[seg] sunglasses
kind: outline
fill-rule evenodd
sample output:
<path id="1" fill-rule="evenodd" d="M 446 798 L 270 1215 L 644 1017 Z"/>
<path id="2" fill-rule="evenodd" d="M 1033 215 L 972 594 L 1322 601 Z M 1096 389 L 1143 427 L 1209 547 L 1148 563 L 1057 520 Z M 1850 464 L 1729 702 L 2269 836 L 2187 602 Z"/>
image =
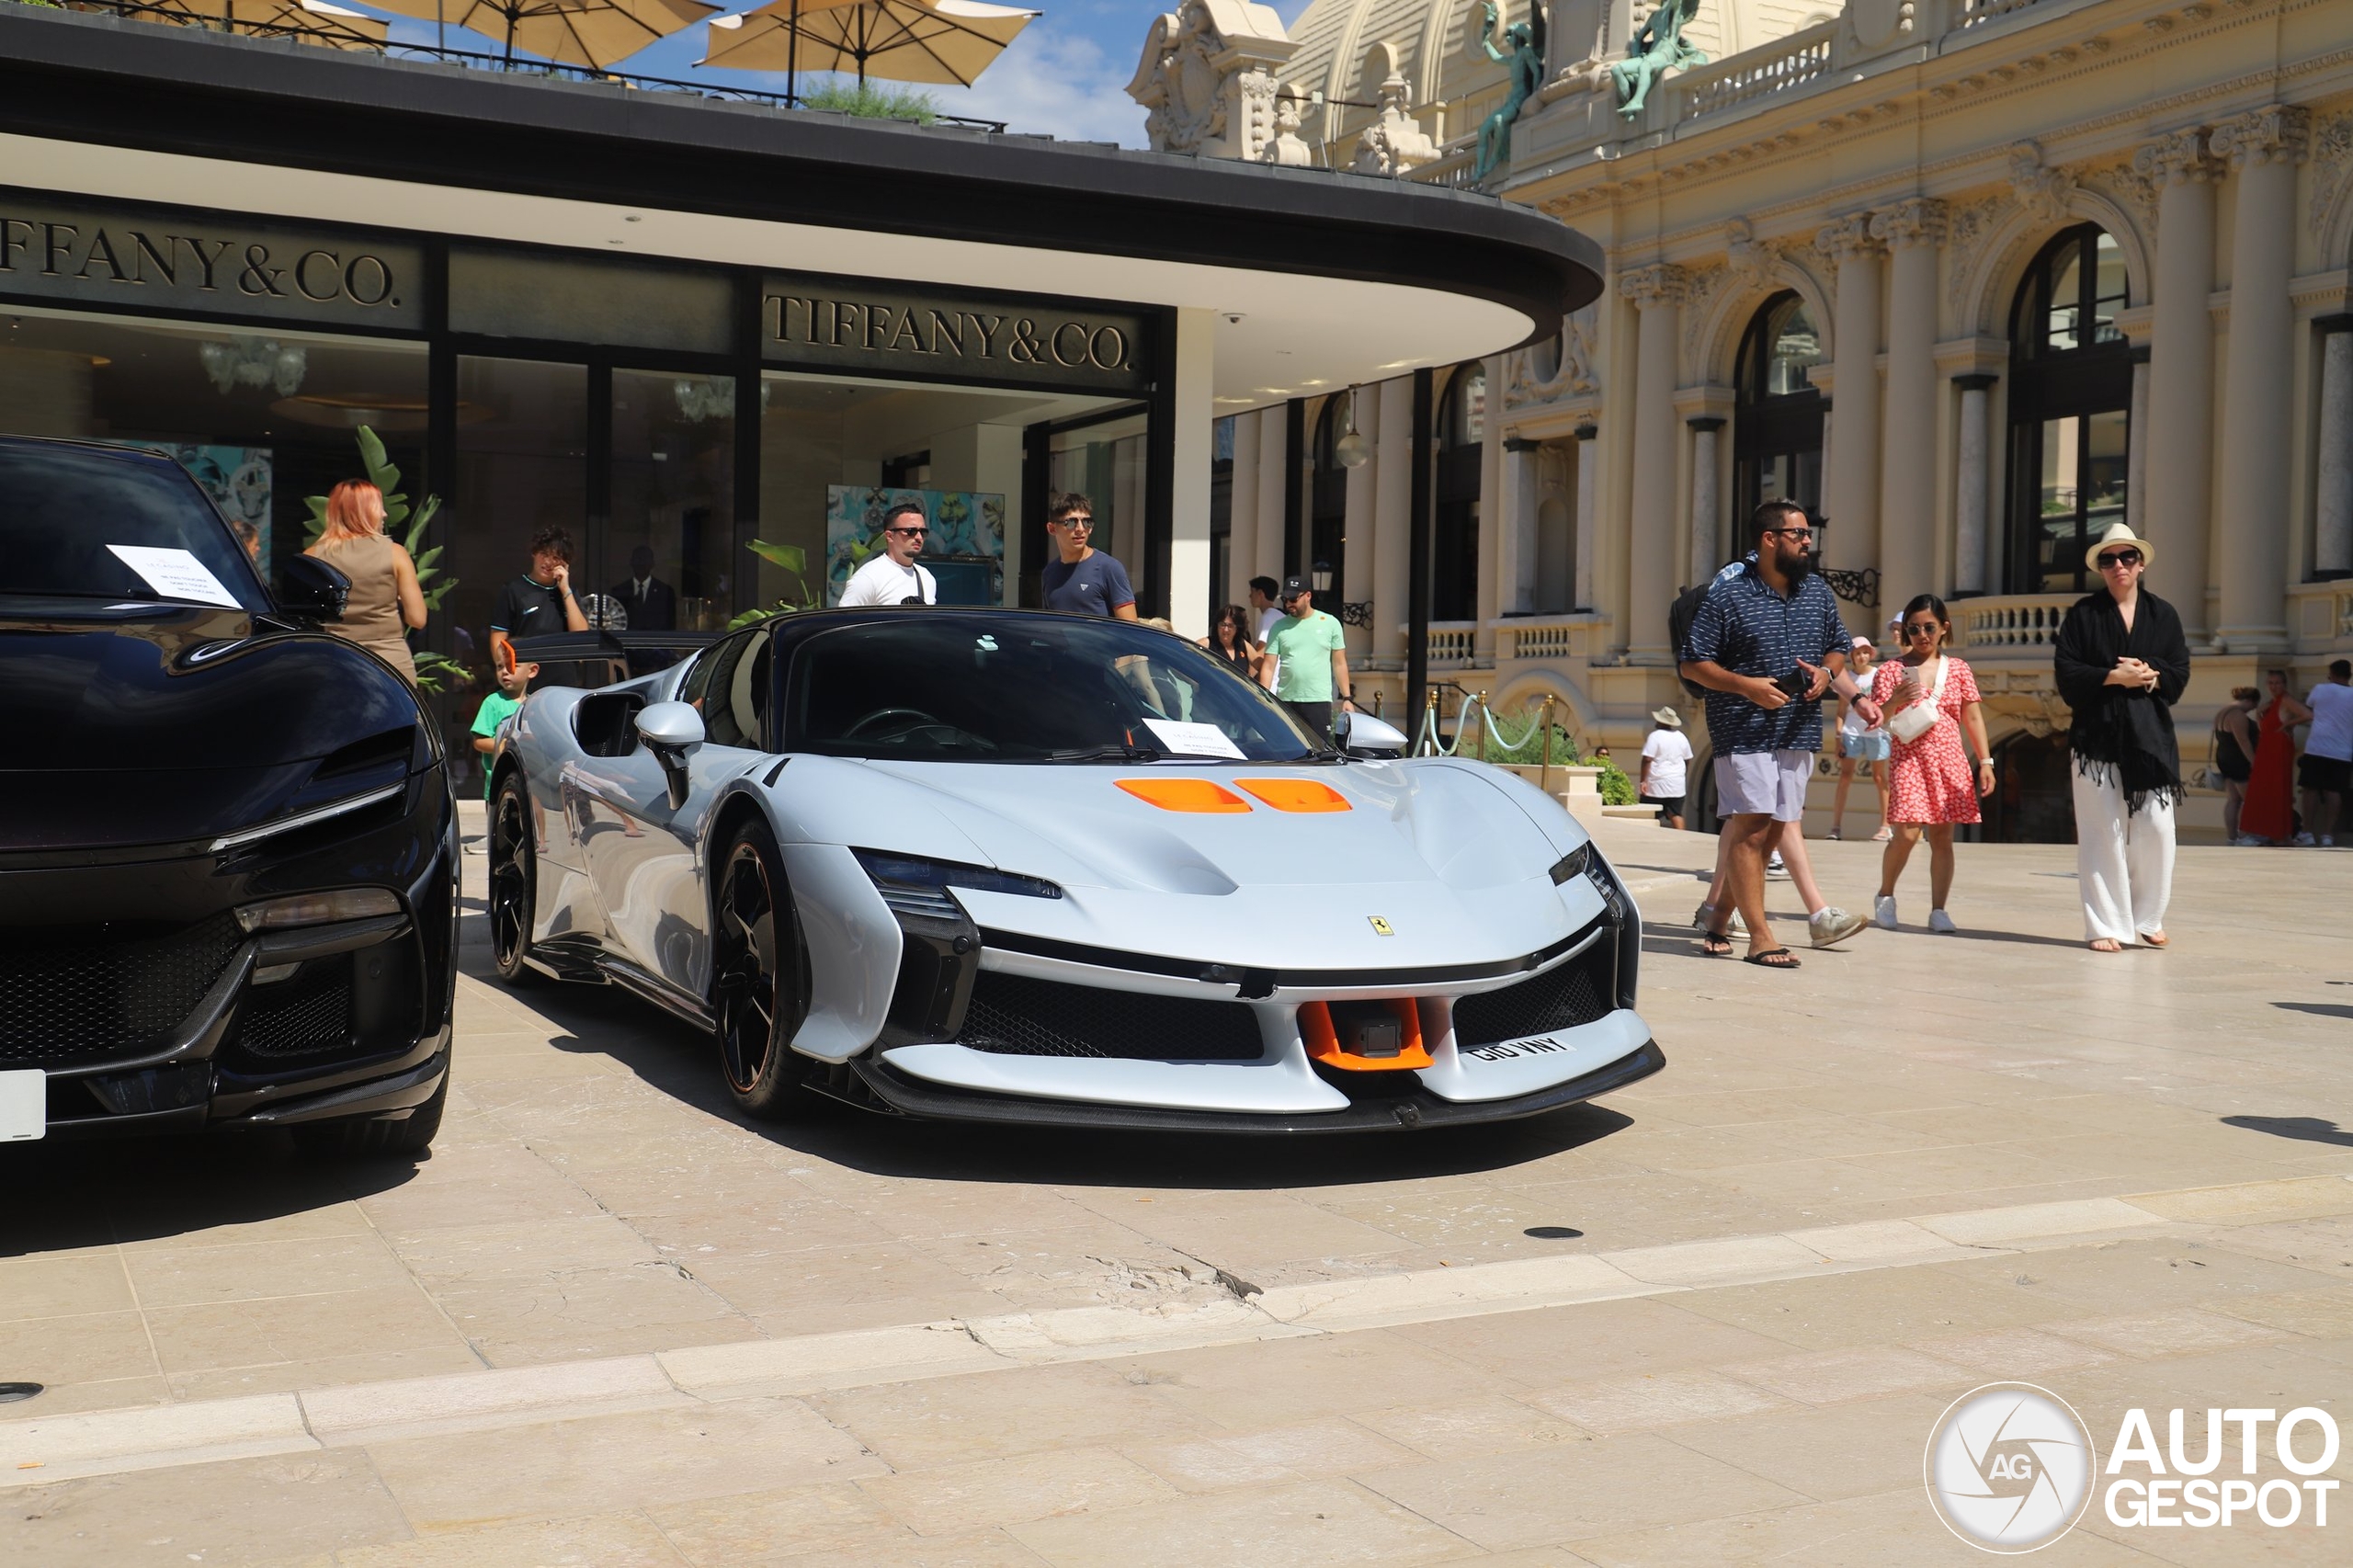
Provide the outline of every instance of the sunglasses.
<path id="1" fill-rule="evenodd" d="M 1908 638 L 1916 638 L 1935 635 L 1943 630 L 1938 623 L 1921 623 L 1904 628 L 1904 635 Z"/>
<path id="2" fill-rule="evenodd" d="M 1776 534 L 1804 540 L 1811 540 L 1813 536 L 1813 529 L 1809 527 L 1800 528 L 1778 528 L 1763 530 L 1768 533 Z"/>
<path id="3" fill-rule="evenodd" d="M 1094 520 L 1089 517 L 1070 517 L 1050 524 L 1050 526 L 1065 528 L 1075 530 L 1080 529 L 1091 529 Z"/>
<path id="4" fill-rule="evenodd" d="M 896 535 L 917 537 L 926 537 L 929 531 L 927 528 L 908 528 L 902 527 L 887 528 L 886 532 Z"/>
<path id="5" fill-rule="evenodd" d="M 2106 570 L 2128 567 L 2139 564 L 2143 561 L 2141 552 L 2136 550 L 2129 550 L 2097 556 L 2098 569 Z"/>

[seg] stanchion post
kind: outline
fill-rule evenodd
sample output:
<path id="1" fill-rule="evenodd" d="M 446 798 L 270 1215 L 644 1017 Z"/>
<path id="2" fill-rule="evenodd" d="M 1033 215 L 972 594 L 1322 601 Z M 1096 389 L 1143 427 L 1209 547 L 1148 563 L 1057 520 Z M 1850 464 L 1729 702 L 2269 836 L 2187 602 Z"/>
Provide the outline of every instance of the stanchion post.
<path id="1" fill-rule="evenodd" d="M 1552 694 L 1547 693 L 1536 719 L 1541 730 L 1541 761 L 1540 770 L 1540 791 L 1549 795 L 1549 774 L 1552 746 L 1552 731 L 1551 715 L 1554 699 Z"/>

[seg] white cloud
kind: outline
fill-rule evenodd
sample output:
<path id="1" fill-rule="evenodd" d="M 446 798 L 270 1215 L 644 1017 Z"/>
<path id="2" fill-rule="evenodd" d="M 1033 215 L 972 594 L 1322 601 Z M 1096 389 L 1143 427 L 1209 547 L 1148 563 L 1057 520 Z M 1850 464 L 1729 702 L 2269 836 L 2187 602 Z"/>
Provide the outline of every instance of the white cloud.
<path id="1" fill-rule="evenodd" d="M 1145 146 L 1145 111 L 1123 91 L 1133 72 L 1135 62 L 1115 61 L 1092 39 L 1056 32 L 1050 16 L 1029 27 L 971 89 L 930 88 L 940 112 L 1004 122 L 1011 131 L 1045 132 L 1065 140 L 1111 142 L 1132 147 Z M 1132 47 L 1140 57 L 1145 34 L 1139 28 Z"/>

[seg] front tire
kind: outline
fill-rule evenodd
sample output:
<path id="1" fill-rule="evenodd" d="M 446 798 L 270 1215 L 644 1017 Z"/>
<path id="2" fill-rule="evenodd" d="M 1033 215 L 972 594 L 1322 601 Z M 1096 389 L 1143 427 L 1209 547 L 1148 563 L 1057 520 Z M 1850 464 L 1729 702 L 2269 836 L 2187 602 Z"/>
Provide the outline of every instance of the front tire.
<path id="1" fill-rule="evenodd" d="M 714 1002 L 722 1079 L 733 1102 L 747 1115 L 762 1120 L 782 1119 L 804 1108 L 809 1094 L 803 1082 L 808 1062 L 790 1048 L 803 1016 L 806 996 L 800 935 L 773 835 L 764 821 L 753 820 L 735 829 L 721 859 L 714 906 Z"/>
<path id="2" fill-rule="evenodd" d="M 492 801 L 488 836 L 489 885 L 487 905 L 494 967 L 501 981 L 512 988 L 531 984 L 539 977 L 526 959 L 535 915 L 536 879 L 536 823 L 529 789 L 519 771 L 510 771 L 502 778 Z"/>

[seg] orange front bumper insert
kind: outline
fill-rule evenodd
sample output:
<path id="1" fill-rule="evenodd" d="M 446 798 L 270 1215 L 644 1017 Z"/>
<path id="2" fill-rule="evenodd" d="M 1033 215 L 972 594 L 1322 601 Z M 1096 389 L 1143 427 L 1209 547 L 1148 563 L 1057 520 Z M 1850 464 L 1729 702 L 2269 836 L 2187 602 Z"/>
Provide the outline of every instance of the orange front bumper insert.
<path id="1" fill-rule="evenodd" d="M 1431 1067 L 1434 1062 L 1424 1046 L 1416 1001 L 1412 998 L 1388 998 L 1367 1006 L 1384 1006 L 1397 1018 L 1400 1028 L 1400 1048 L 1394 1056 L 1364 1056 L 1345 1050 L 1339 1040 L 1328 1004 L 1313 1000 L 1301 1006 L 1298 1017 L 1302 1038 L 1312 1059 L 1337 1069 L 1366 1072 L 1405 1070 Z"/>

